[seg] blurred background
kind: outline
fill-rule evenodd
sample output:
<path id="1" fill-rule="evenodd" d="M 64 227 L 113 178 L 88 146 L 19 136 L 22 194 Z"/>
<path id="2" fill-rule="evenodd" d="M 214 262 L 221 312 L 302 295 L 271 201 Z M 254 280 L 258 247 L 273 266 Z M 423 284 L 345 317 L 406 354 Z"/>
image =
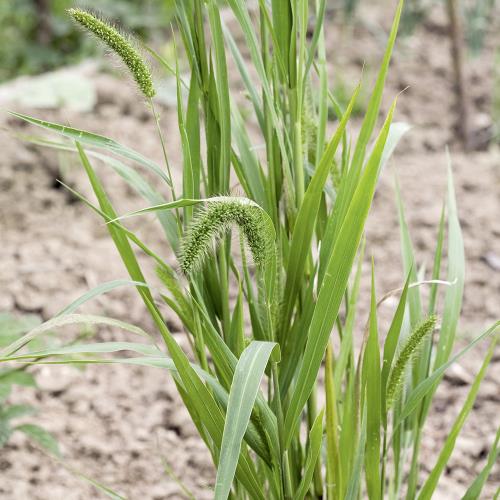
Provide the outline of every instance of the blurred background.
<path id="1" fill-rule="evenodd" d="M 80 4 L 71 0 L 3 0 L 0 4 L 0 61 L 0 82 L 22 75 L 32 75 L 55 69 L 63 65 L 75 63 L 100 52 L 101 47 L 87 36 L 70 20 L 65 10 Z M 102 12 L 108 18 L 119 25 L 125 26 L 143 39 L 150 41 L 169 31 L 169 21 L 173 14 L 173 0 L 146 0 L 142 1 L 130 0 L 87 0 L 82 4 L 87 8 Z"/>
<path id="2" fill-rule="evenodd" d="M 36 75 L 103 54 L 104 49 L 74 25 L 65 13 L 66 9 L 75 5 L 73 0 L 3 0 L 0 4 L 0 83 L 25 75 Z M 482 116 L 482 122 L 478 124 L 469 116 L 470 98 L 467 88 L 467 69 L 481 54 L 488 41 L 488 35 L 498 27 L 498 9 L 497 0 L 407 0 L 404 10 L 400 30 L 400 37 L 410 38 L 416 29 L 434 24 L 433 12 L 440 7 L 447 12 L 448 35 L 453 45 L 449 64 L 454 72 L 458 93 L 457 104 L 461 109 L 462 121 L 454 125 L 458 136 L 468 148 L 477 149 L 477 142 L 484 142 L 484 137 L 474 138 L 475 129 L 489 127 L 493 139 L 497 140 L 500 116 L 500 49 L 493 50 L 494 65 L 493 86 L 490 97 L 489 122 Z M 173 55 L 168 40 L 171 36 L 171 22 L 175 12 L 175 0 L 119 0 L 87 0 L 81 5 L 104 14 L 106 18 L 159 50 Z M 370 17 L 371 2 L 363 0 L 329 0 L 328 5 L 328 15 L 340 21 L 348 27 L 345 31 L 352 33 L 352 28 L 361 23 L 375 35 L 381 28 L 377 20 Z M 346 101 L 348 94 L 341 77 L 335 92 L 341 103 Z"/>
<path id="3" fill-rule="evenodd" d="M 66 9 L 76 5 L 104 13 L 107 18 L 131 30 L 142 38 L 150 41 L 169 31 L 168 25 L 175 11 L 174 0 L 119 0 L 87 0 L 81 3 L 70 0 L 3 0 L 0 5 L 0 15 L 1 39 L 0 55 L 2 62 L 0 69 L 0 81 L 27 74 L 34 74 L 53 69 L 61 65 L 75 62 L 96 53 L 96 44 L 90 41 L 70 20 L 65 13 Z M 493 23 L 496 0 L 466 0 L 458 3 L 464 22 L 464 34 L 469 50 L 473 55 L 480 51 L 483 45 L 485 36 Z M 435 4 L 446 0 L 407 0 L 399 33 L 410 35 L 418 24 L 424 22 Z M 336 11 L 348 21 L 353 21 L 364 0 L 330 0 L 329 5 L 330 11 Z"/>

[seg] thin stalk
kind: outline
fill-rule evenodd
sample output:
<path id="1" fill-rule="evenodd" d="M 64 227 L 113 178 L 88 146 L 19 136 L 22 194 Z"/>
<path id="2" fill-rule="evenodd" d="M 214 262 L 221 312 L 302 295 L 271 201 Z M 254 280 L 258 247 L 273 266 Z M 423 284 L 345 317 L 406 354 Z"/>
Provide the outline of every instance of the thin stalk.
<path id="1" fill-rule="evenodd" d="M 228 237 L 226 240 L 221 246 L 217 253 L 218 255 L 219 280 L 222 309 L 222 331 L 224 340 L 227 341 L 227 337 L 230 331 L 230 316 L 229 305 L 228 264 L 227 259 Z"/>
<path id="2" fill-rule="evenodd" d="M 296 112 L 297 116 L 297 120 L 294 125 L 294 149 L 293 154 L 294 176 L 295 185 L 296 205 L 297 209 L 301 206 L 305 190 L 303 157 L 302 134 L 302 126 L 300 118 L 301 114 L 301 111 L 297 109 Z"/>
<path id="3" fill-rule="evenodd" d="M 399 425 L 392 435 L 390 441 L 393 451 L 394 479 L 393 477 L 394 489 L 396 494 L 401 491 L 401 487 L 403 479 L 404 468 L 402 464 L 406 463 L 406 448 L 403 443 L 404 439 L 404 429 L 402 425 Z M 398 420 L 399 414 L 401 410 L 402 400 L 401 398 L 394 404 L 393 415 L 393 430 L 394 428 L 394 422 Z"/>
<path id="4" fill-rule="evenodd" d="M 299 42 L 296 87 L 292 88 L 293 100 L 293 112 L 292 116 L 294 121 L 294 141 L 293 154 L 294 174 L 296 197 L 296 207 L 299 208 L 302 203 L 305 190 L 304 169 L 303 139 L 302 134 L 302 121 L 304 94 L 303 75 L 305 63 L 305 51 L 307 32 L 307 24 L 308 2 L 305 0 L 300 0 L 299 5 L 300 12 L 295 12 L 295 21 L 294 23 L 296 31 L 298 23 Z"/>
<path id="5" fill-rule="evenodd" d="M 283 481 L 284 485 L 284 496 L 285 500 L 291 500 L 293 497 L 293 491 L 291 478 L 289 461 L 288 454 L 288 450 L 285 450 L 283 458 L 283 463 L 282 467 L 284 471 L 284 477 Z"/>
<path id="6" fill-rule="evenodd" d="M 307 403 L 307 411 L 308 431 L 310 432 L 311 429 L 317 416 L 317 388 L 315 383 L 315 385 Z M 322 474 L 321 459 L 321 454 L 318 458 L 315 468 L 313 478 L 313 485 L 314 493 L 318 498 L 322 498 L 323 494 Z"/>
<path id="7" fill-rule="evenodd" d="M 428 396 L 426 396 L 419 405 L 418 414 L 418 418 L 415 423 L 416 428 L 413 447 L 412 459 L 408 479 L 407 499 L 409 500 L 415 497 L 419 474 L 420 469 L 419 464 L 419 459 L 421 435 L 428 409 Z M 443 203 L 440 218 L 439 229 L 432 276 L 432 280 L 438 280 L 440 273 L 443 241 L 444 237 L 445 207 Z M 429 377 L 430 372 L 431 363 L 432 357 L 432 347 L 434 344 L 434 339 L 435 331 L 433 330 L 430 337 L 426 342 L 423 352 L 423 378 Z M 429 314 L 433 314 L 436 306 L 437 288 L 438 284 L 433 284 L 431 290 L 429 302 Z"/>
<path id="8" fill-rule="evenodd" d="M 263 91 L 262 99 L 264 111 L 264 128 L 263 133 L 265 138 L 267 162 L 268 166 L 268 174 L 269 186 L 266 190 L 269 206 L 272 211 L 271 216 L 275 224 L 279 224 L 278 205 L 276 197 L 277 190 L 276 187 L 276 167 L 274 163 L 275 152 L 273 136 L 273 128 L 267 111 L 268 104 Z M 262 52 L 262 59 L 266 73 L 269 74 L 271 70 L 271 63 L 269 55 L 269 36 L 267 26 L 266 28 L 265 14 L 263 10 L 266 6 L 260 6 L 260 29 Z"/>
<path id="9" fill-rule="evenodd" d="M 174 183 L 173 183 L 170 165 L 170 162 L 169 162 L 164 139 L 160 124 L 160 118 L 157 112 L 153 102 L 152 98 L 149 98 L 149 102 L 153 115 L 162 150 L 163 155 L 167 171 L 168 184 L 173 202 L 177 200 Z M 182 227 L 181 220 L 178 209 L 176 207 L 175 211 L 176 215 L 176 219 L 178 230 L 179 235 L 183 234 L 182 233 Z"/>
<path id="10" fill-rule="evenodd" d="M 382 499 L 384 498 L 385 488 L 386 470 L 387 448 L 387 431 L 388 430 L 384 429 L 383 438 L 382 450 L 381 465 L 381 487 L 380 498 Z"/>
<path id="11" fill-rule="evenodd" d="M 315 157 L 317 161 L 321 156 L 324 149 L 326 129 L 326 125 L 328 117 L 328 108 L 327 104 L 328 90 L 328 86 L 326 66 L 326 59 L 324 33 L 324 24 L 321 28 L 318 43 L 318 71 L 320 84 L 319 88 L 318 109 L 319 107 L 318 120 L 318 125 L 316 151 Z M 316 10 L 319 11 L 319 0 L 316 0 Z"/>
<path id="12" fill-rule="evenodd" d="M 340 499 L 343 491 L 342 475 L 340 466 L 341 462 L 339 451 L 338 423 L 336 403 L 336 397 L 333 371 L 333 353 L 330 341 L 327 346 L 326 354 L 325 375 L 326 415 L 327 454 L 326 457 L 326 492 L 327 500 L 333 500 Z"/>
<path id="13" fill-rule="evenodd" d="M 206 355 L 205 345 L 202 332 L 200 317 L 197 308 L 193 306 L 193 313 L 195 317 L 195 327 L 197 331 L 193 332 L 195 340 L 195 351 L 200 365 L 205 371 L 210 372 L 208 361 Z"/>
<path id="14" fill-rule="evenodd" d="M 202 0 L 196 0 L 194 3 L 195 8 L 194 17 L 194 24 L 192 27 L 192 34 L 195 41 L 195 48 L 197 59 L 199 72 L 201 80 L 201 87 L 205 96 L 208 90 L 208 66 L 206 54 L 205 32 L 203 20 L 202 6 L 203 4 Z"/>
<path id="15" fill-rule="evenodd" d="M 157 112 L 153 102 L 152 98 L 149 98 L 149 102 L 153 115 L 162 150 L 163 155 L 167 171 L 168 183 L 173 201 L 177 201 L 177 197 L 175 192 L 175 188 L 173 183 L 171 171 L 170 164 L 166 150 L 166 146 L 160 124 L 160 118 Z"/>
<path id="16" fill-rule="evenodd" d="M 274 397 L 274 411 L 277 417 L 278 433 L 278 437 L 280 449 L 281 465 L 280 463 L 281 472 L 282 494 L 285 499 L 292 499 L 292 491 L 291 478 L 289 466 L 288 455 L 284 448 L 284 418 L 280 393 L 279 384 L 279 379 L 277 365 L 274 361 L 271 365 Z"/>
<path id="17" fill-rule="evenodd" d="M 413 500 L 416 496 L 416 492 L 419 474 L 420 471 L 419 456 L 421 440 L 421 431 L 422 429 L 418 422 L 417 422 L 414 440 L 412 458 L 410 469 L 407 480 L 408 484 L 406 499 L 409 500 Z"/>

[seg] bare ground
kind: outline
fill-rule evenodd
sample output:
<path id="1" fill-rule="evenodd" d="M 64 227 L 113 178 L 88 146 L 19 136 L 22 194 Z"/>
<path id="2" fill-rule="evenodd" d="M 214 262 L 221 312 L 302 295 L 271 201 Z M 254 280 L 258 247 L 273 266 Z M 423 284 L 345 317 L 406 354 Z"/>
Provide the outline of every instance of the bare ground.
<path id="1" fill-rule="evenodd" d="M 469 89 L 473 99 L 473 121 L 482 151 L 464 154 L 453 139 L 452 129 L 455 119 L 448 48 L 442 15 L 438 12 L 412 36 L 399 42 L 386 91 L 387 103 L 398 92 L 411 85 L 399 99 L 397 119 L 413 125 L 381 179 L 367 229 L 367 255 L 375 257 L 379 295 L 403 284 L 392 174 L 397 171 L 419 262 L 430 267 L 440 212 L 446 189 L 445 144 L 450 144 L 467 261 L 465 297 L 458 335 L 461 343 L 500 317 L 500 151 L 486 140 L 493 79 L 493 48 L 499 44 L 498 30 L 481 56 L 470 63 Z M 39 422 L 56 435 L 69 465 L 132 498 L 153 499 L 184 498 L 181 488 L 165 471 L 165 462 L 198 499 L 210 498 L 215 473 L 209 457 L 180 402 L 169 374 L 154 369 L 91 365 L 82 371 L 66 367 L 37 367 L 39 391 L 21 390 L 12 397 L 13 402 L 30 401 L 40 409 Z M 55 178 L 62 178 L 86 194 L 90 192 L 83 174 L 75 164 L 68 171 L 54 153 L 33 148 L 2 133 L 2 154 L 0 158 L 0 310 L 18 313 L 36 313 L 46 319 L 93 286 L 103 281 L 127 277 L 101 221 L 56 185 Z M 153 121 L 130 85 L 104 73 L 95 76 L 98 99 L 94 111 L 83 114 L 66 109 L 44 110 L 23 109 L 14 104 L 16 110 L 108 135 L 161 162 Z M 0 453 L 0 499 L 96 499 L 96 491 L 36 449 L 21 436 L 16 436 Z M 482 465 L 499 424 L 500 394 L 500 352 L 497 352 L 451 461 L 435 495 L 435 499 L 458 499 Z M 485 349 L 481 346 L 449 373 L 438 393 L 424 436 L 422 456 L 424 474 L 431 468 L 448 429 L 460 408 Z M 380 21 L 387 26 L 383 10 L 372 8 L 366 24 L 357 26 L 353 35 L 339 37 L 333 29 L 328 31 L 328 48 L 336 68 L 344 68 L 346 81 L 357 81 L 363 61 L 367 60 L 367 77 L 384 47 L 372 28 Z M 132 289 L 119 289 L 88 304 L 83 310 L 118 317 L 152 331 L 151 323 Z M 99 166 L 106 186 L 122 212 L 144 205 L 107 167 Z M 178 161 L 179 142 L 174 108 L 163 108 L 162 119 L 174 165 Z M 131 223 L 162 256 L 172 259 L 151 218 Z M 500 483 L 500 467 L 496 466 L 482 498 L 492 498 Z M 1 124 L 23 134 L 29 130 L 2 113 Z M 99 330 L 96 334 L 101 340 L 124 338 L 115 331 Z M 368 297 L 365 285 L 360 320 L 365 322 Z M 184 343 L 180 324 L 172 318 L 170 325 Z M 388 302 L 382 316 L 395 305 Z"/>

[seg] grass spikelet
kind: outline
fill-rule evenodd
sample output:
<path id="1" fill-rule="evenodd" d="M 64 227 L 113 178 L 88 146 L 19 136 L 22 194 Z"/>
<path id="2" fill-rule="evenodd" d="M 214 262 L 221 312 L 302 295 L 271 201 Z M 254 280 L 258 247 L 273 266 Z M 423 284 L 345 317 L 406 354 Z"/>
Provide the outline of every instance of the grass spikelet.
<path id="1" fill-rule="evenodd" d="M 84 10 L 83 9 L 68 9 L 69 15 L 77 22 L 103 42 L 118 55 L 129 69 L 133 76 L 141 92 L 148 98 L 152 98 L 155 94 L 155 90 L 153 85 L 151 72 L 139 53 L 128 39 L 120 34 L 116 28 L 98 18 L 94 15 Z"/>
<path id="2" fill-rule="evenodd" d="M 302 117 L 302 138 L 304 151 L 308 152 L 307 153 L 308 162 L 314 163 L 314 159 L 317 137 L 317 119 L 315 115 L 315 111 L 314 100 L 311 85 L 306 86 L 304 102 L 304 107 Z"/>
<path id="3" fill-rule="evenodd" d="M 249 199 L 241 197 L 215 197 L 209 200 L 206 206 L 194 219 L 191 226 L 182 242 L 181 251 L 181 268 L 184 274 L 188 275 L 200 267 L 211 248 L 214 241 L 216 242 L 229 231 L 232 225 L 236 225 L 240 228 L 249 247 L 254 261 L 257 266 L 262 266 L 265 262 L 272 245 L 272 237 L 265 221 L 265 214 L 260 206 Z"/>
<path id="4" fill-rule="evenodd" d="M 409 337 L 401 351 L 391 371 L 387 387 L 387 403 L 388 407 L 391 407 L 401 386 L 405 371 L 410 361 L 418 350 L 426 336 L 432 332 L 435 326 L 437 319 L 436 315 L 432 315 L 416 327 Z"/>

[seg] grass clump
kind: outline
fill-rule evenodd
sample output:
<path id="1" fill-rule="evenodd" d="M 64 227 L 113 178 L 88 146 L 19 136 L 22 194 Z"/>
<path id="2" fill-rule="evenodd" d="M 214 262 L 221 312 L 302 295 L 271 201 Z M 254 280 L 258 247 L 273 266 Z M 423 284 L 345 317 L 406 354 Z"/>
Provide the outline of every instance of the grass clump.
<path id="1" fill-rule="evenodd" d="M 223 17 L 215 0 L 176 1 L 176 30 L 188 63 L 189 78 L 183 77 L 152 49 L 151 54 L 176 78 L 178 128 L 182 151 L 182 194 L 176 195 L 161 125 L 152 106 L 166 165 L 162 166 L 112 139 L 15 113 L 22 120 L 59 134 L 63 142 L 50 142 L 52 148 L 75 151 L 89 178 L 97 203 L 72 191 L 104 220 L 131 281 L 105 283 L 84 295 L 48 324 L 55 327 L 78 321 L 109 324 L 137 333 L 137 328 L 119 320 L 74 314 L 75 309 L 89 299 L 119 286 L 135 286 L 165 346 L 161 350 L 153 343 L 119 342 L 71 346 L 86 353 L 88 363 L 131 363 L 130 358 L 114 357 L 110 353 L 134 351 L 136 364 L 169 370 L 217 469 L 216 499 L 298 499 L 415 498 L 432 494 L 455 441 L 445 441 L 439 465 L 419 491 L 421 437 L 436 389 L 446 369 L 483 339 L 496 333 L 498 322 L 453 356 L 464 281 L 463 243 L 450 170 L 446 210 L 440 218 L 433 271 L 421 282 L 401 199 L 397 197 L 400 219 L 403 271 L 407 278 L 387 334 L 379 333 L 377 296 L 373 271 L 367 334 L 360 347 L 355 326 L 359 312 L 361 272 L 365 250 L 364 229 L 382 168 L 395 145 L 394 102 L 385 117 L 380 117 L 380 105 L 404 2 L 399 1 L 377 78 L 371 88 L 357 138 L 350 138 L 349 123 L 358 98 L 359 85 L 343 107 L 329 93 L 324 27 L 326 2 L 270 0 L 251 7 L 241 0 L 228 0 Z M 175 262 L 165 260 L 126 226 L 127 218 L 118 216 L 92 163 L 97 159 L 113 167 L 145 200 L 145 208 L 126 216 L 156 215 Z M 2 360 L 34 359 L 38 363 L 55 356 L 60 363 L 71 363 L 64 350 L 32 352 L 29 342 L 45 330 L 39 329 L 4 350 Z M 240 102 L 229 81 L 229 56 L 239 70 L 256 132 L 250 134 L 243 119 Z M 188 354 L 179 346 L 157 302 L 161 301 L 181 320 L 192 350 Z M 136 253 L 143 253 L 154 262 L 165 289 L 156 297 L 146 279 Z M 253 259 L 247 259 L 245 244 L 236 255 L 227 236 L 230 227 L 238 227 Z M 477 393 L 475 385 L 454 429 L 458 433 Z M 230 180 L 237 179 L 242 197 L 220 197 L 231 190 Z M 336 115 L 335 131 L 327 133 L 329 100 Z M 431 334 L 438 313 L 442 321 L 436 344 Z M 102 28 L 95 18 L 80 17 L 97 32 Z M 412 365 L 412 376 L 403 376 L 417 349 L 421 353 Z M 421 286 L 431 286 L 430 300 L 425 306 Z M 145 168 L 156 180 L 154 188 L 137 167 Z M 324 389 L 326 405 L 320 408 L 318 393 Z M 487 472 L 474 485 L 474 491 L 483 487 Z M 316 20 L 311 34 L 308 22 L 312 15 Z M 230 16 L 234 22 L 232 30 L 224 23 Z M 245 41 L 244 56 L 236 37 Z M 448 270 L 440 269 L 446 254 Z M 483 378 L 488 359 L 476 380 Z M 445 288 L 444 301 L 437 301 Z M 324 375 L 324 387 L 317 382 Z"/>

